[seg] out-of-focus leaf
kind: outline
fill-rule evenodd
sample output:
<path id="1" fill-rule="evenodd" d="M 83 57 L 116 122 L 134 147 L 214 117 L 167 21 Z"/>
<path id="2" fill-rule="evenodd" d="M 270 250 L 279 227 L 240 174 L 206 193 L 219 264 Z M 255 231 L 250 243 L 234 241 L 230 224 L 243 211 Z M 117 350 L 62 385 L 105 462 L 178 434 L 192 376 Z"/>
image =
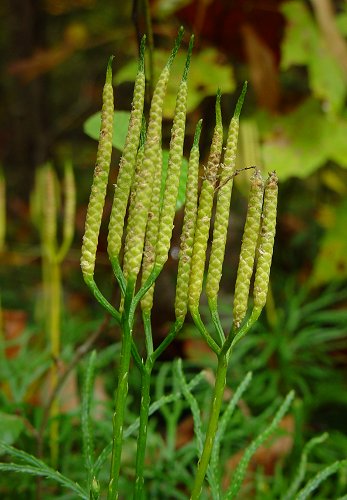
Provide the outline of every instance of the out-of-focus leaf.
<path id="1" fill-rule="evenodd" d="M 335 213 L 329 229 L 328 228 L 322 240 L 319 253 L 316 259 L 312 276 L 312 285 L 321 285 L 332 281 L 333 280 L 339 281 L 347 278 L 347 240 L 345 236 L 347 224 L 347 201 L 345 200 L 338 208 Z"/>
<path id="2" fill-rule="evenodd" d="M 327 101 L 329 105 L 328 111 L 338 112 L 344 104 L 346 93 L 346 81 L 341 67 L 332 55 L 330 54 L 322 41 L 319 44 L 316 48 L 316 51 L 312 53 L 309 64 L 309 74 L 310 86 L 315 97 Z"/>
<path id="3" fill-rule="evenodd" d="M 321 179 L 324 185 L 328 187 L 328 188 L 341 195 L 341 196 L 345 196 L 347 193 L 347 187 L 345 182 L 339 174 L 335 171 L 331 169 L 324 169 L 322 172 Z"/>
<path id="4" fill-rule="evenodd" d="M 343 36 L 347 36 L 347 13 L 346 4 L 340 6 L 344 9 L 344 12 L 340 13 L 336 15 L 336 23 L 339 30 Z"/>
<path id="5" fill-rule="evenodd" d="M 266 170 L 276 170 L 280 179 L 284 180 L 290 177 L 305 178 L 324 165 L 328 160 L 332 160 L 342 167 L 347 168 L 347 119 L 325 113 L 319 103 L 313 99 L 308 99 L 291 113 L 276 118 L 270 117 L 264 120 L 262 126 L 265 131 L 262 152 Z M 271 129 L 269 126 L 271 120 Z"/>
<path id="6" fill-rule="evenodd" d="M 287 20 L 285 34 L 281 48 L 281 68 L 286 69 L 293 65 L 305 65 L 309 63 L 310 59 L 310 52 L 317 46 L 318 40 L 318 32 L 311 15 L 304 3 L 300 1 L 291 1 L 283 4 L 281 9 Z"/>
<path id="7" fill-rule="evenodd" d="M 347 168 L 347 121 L 346 117 L 330 117 L 332 118 L 327 120 L 327 128 L 326 141 L 328 152 L 329 159 L 333 160 L 335 162 L 342 167 Z"/>
<path id="8" fill-rule="evenodd" d="M 136 59 L 132 59 L 117 71 L 114 76 L 113 81 L 114 85 L 116 85 L 123 82 L 130 81 L 135 81 L 138 69 L 138 63 Z"/>
<path id="9" fill-rule="evenodd" d="M 171 15 L 178 10 L 192 3 L 192 0 L 158 0 L 153 5 L 155 16 L 156 17 L 163 19 Z"/>
<path id="10" fill-rule="evenodd" d="M 320 109 L 319 103 L 312 100 L 307 100 L 304 104 L 288 115 L 281 116 L 275 119 L 271 133 L 265 139 L 262 150 L 265 167 L 268 171 L 276 170 L 279 177 L 282 180 L 295 176 L 296 177 L 305 178 L 325 163 L 327 157 L 326 150 L 324 145 L 325 141 L 326 125 L 324 116 Z"/>
<path id="11" fill-rule="evenodd" d="M 13 415 L 8 414 L 0 411 L 0 420 L 1 424 L 0 429 L 0 441 L 10 445 L 14 443 L 24 429 L 24 424 L 23 420 L 19 416 Z"/>
<path id="12" fill-rule="evenodd" d="M 283 69 L 287 69 L 293 65 L 306 65 L 308 70 L 309 80 L 310 87 L 314 96 L 328 103 L 328 111 L 337 112 L 343 107 L 346 94 L 346 81 L 340 64 L 330 52 L 320 31 L 308 9 L 303 2 L 294 1 L 285 3 L 281 8 L 287 19 L 287 25 L 284 39 L 282 45 L 282 52 L 281 65 Z"/>
<path id="13" fill-rule="evenodd" d="M 189 112 L 195 109 L 203 99 L 207 96 L 216 94 L 218 88 L 220 88 L 222 93 L 230 93 L 234 91 L 235 87 L 235 80 L 231 66 L 221 63 L 221 54 L 216 50 L 212 48 L 207 48 L 196 54 L 192 58 L 188 80 L 189 88 L 187 104 L 187 111 Z M 165 99 L 163 112 L 164 118 L 172 118 L 174 114 L 177 90 L 182 76 L 186 58 L 186 54 L 181 50 L 176 56 L 168 85 L 167 92 Z M 114 78 L 115 85 L 125 81 L 133 81 L 136 75 L 138 64 L 134 59 L 117 72 Z M 155 81 L 157 81 L 160 72 L 166 63 L 168 58 L 168 53 L 164 51 L 160 50 L 155 52 Z"/>
<path id="14" fill-rule="evenodd" d="M 130 118 L 130 113 L 125 111 L 116 111 L 114 115 L 113 136 L 112 142 L 114 147 L 121 151 L 123 150 L 124 146 Z M 84 131 L 87 135 L 96 140 L 99 140 L 100 127 L 101 119 L 101 114 L 102 113 L 98 112 L 87 119 L 84 124 Z"/>

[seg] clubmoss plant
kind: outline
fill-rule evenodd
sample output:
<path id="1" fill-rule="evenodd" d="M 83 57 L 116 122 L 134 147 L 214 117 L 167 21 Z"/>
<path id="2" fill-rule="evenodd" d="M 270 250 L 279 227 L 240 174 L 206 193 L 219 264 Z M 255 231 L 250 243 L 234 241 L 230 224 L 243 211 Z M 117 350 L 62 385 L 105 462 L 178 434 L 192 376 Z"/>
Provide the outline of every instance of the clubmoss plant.
<path id="1" fill-rule="evenodd" d="M 100 138 L 92 191 L 88 207 L 82 251 L 81 266 L 85 281 L 101 304 L 115 317 L 122 329 L 122 344 L 113 425 L 113 444 L 108 499 L 118 498 L 118 485 L 121 463 L 124 412 L 128 390 L 128 377 L 131 351 L 142 376 L 142 400 L 136 469 L 135 495 L 140 498 L 143 487 L 143 473 L 149 403 L 150 375 L 154 361 L 167 344 L 166 340 L 154 353 L 150 327 L 151 287 L 159 270 L 153 268 L 157 254 L 158 231 L 162 214 L 160 207 L 160 178 L 157 174 L 158 160 L 161 156 L 161 140 L 162 108 L 172 64 L 184 34 L 181 28 L 170 57 L 160 76 L 154 91 L 149 114 L 148 128 L 145 132 L 142 118 L 144 94 L 144 41 L 142 42 L 139 68 L 135 86 L 132 115 L 130 121 L 126 143 L 121 161 L 109 227 L 108 250 L 113 269 L 122 293 L 121 306 L 119 312 L 101 294 L 93 278 L 98 237 L 110 165 L 113 121 L 113 101 L 111 61 L 108 66 L 103 96 L 103 108 Z M 178 139 L 171 141 L 168 177 L 177 186 L 181 167 L 187 90 L 186 81 L 192 47 L 192 42 L 188 51 L 188 60 L 181 84 L 173 128 Z M 144 313 L 144 324 L 148 359 L 143 361 L 132 338 L 135 309 L 141 300 Z M 166 189 L 163 203 L 173 219 L 171 204 L 176 204 L 177 192 L 176 186 L 173 193 Z M 126 208 L 129 203 L 129 209 L 125 230 L 123 266 L 119 262 Z M 142 264 L 142 285 L 136 294 L 137 277 Z M 159 254 L 162 260 L 164 247 L 162 243 Z"/>
<path id="2" fill-rule="evenodd" d="M 32 218 L 38 229 L 40 234 L 42 253 L 43 297 L 43 315 L 45 322 L 45 329 L 49 340 L 52 359 L 52 365 L 50 371 L 50 391 L 54 392 L 58 382 L 58 363 L 61 348 L 60 343 L 61 289 L 61 265 L 70 247 L 73 238 L 76 200 L 74 175 L 71 162 L 67 162 L 64 167 L 64 213 L 62 233 L 62 242 L 60 247 L 57 242 L 59 197 L 59 183 L 55 171 L 50 163 L 37 170 L 34 190 L 31 201 Z M 59 441 L 59 430 L 57 417 L 59 413 L 59 406 L 57 400 L 54 400 L 51 407 L 50 444 L 52 465 L 56 465 L 58 459 Z"/>
<path id="3" fill-rule="evenodd" d="M 98 236 L 105 197 L 111 157 L 113 106 L 113 95 L 111 83 L 111 60 L 108 66 L 103 98 L 103 109 L 100 138 L 93 184 L 86 220 L 86 230 L 83 242 L 81 265 L 85 281 L 101 304 L 115 317 L 122 330 L 122 342 L 113 423 L 113 440 L 108 499 L 118 499 L 123 433 L 124 412 L 127 399 L 130 362 L 132 356 L 141 376 L 141 400 L 135 469 L 134 498 L 143 499 L 146 442 L 151 398 L 151 374 L 156 360 L 182 328 L 188 309 L 199 331 L 217 356 L 218 362 L 213 399 L 205 438 L 200 439 L 201 454 L 192 493 L 192 499 L 199 499 L 214 444 L 226 380 L 226 373 L 232 347 L 249 330 L 265 303 L 272 251 L 277 193 L 274 188 L 274 173 L 267 184 L 264 207 L 262 211 L 263 184 L 260 174 L 257 170 L 251 181 L 251 194 L 235 294 L 234 325 L 227 336 L 224 332 L 218 317 L 217 300 L 226 244 L 233 179 L 237 172 L 235 166 L 240 113 L 246 92 L 245 83 L 230 124 L 225 151 L 223 159 L 223 131 L 221 111 L 221 92 L 217 91 L 216 106 L 216 123 L 201 189 L 198 195 L 200 121 L 197 125 L 189 160 L 186 190 L 186 204 L 181 239 L 176 289 L 175 308 L 176 319 L 164 340 L 154 349 L 151 319 L 154 295 L 154 284 L 168 258 L 174 220 L 183 155 L 188 88 L 188 73 L 193 45 L 193 36 L 188 47 L 186 63 L 178 90 L 172 128 L 167 173 L 163 180 L 161 155 L 162 110 L 172 64 L 184 34 L 180 29 L 173 51 L 157 82 L 150 107 L 148 126 L 142 116 L 144 96 L 144 40 L 141 46 L 140 61 L 135 85 L 133 106 L 126 143 L 120 164 L 109 225 L 108 242 L 108 254 L 122 294 L 119 311 L 102 296 L 93 279 Z M 206 290 L 215 329 L 214 335 L 208 332 L 200 315 L 199 305 L 204 283 L 207 249 L 215 195 L 217 197 L 211 254 L 208 266 Z M 253 313 L 246 323 L 242 323 L 247 311 L 250 282 L 259 233 L 261 214 L 263 218 L 260 240 Z M 135 314 L 139 304 L 142 310 L 142 321 L 145 339 L 145 353 L 140 353 L 133 337 Z M 89 475 L 90 492 L 94 479 L 94 475 Z M 249 265 L 242 267 L 245 260 Z"/>
<path id="4" fill-rule="evenodd" d="M 253 181 L 244 239 L 244 244 L 241 251 L 240 262 L 247 260 L 249 265 L 243 269 L 239 269 L 237 288 L 235 294 L 236 303 L 233 308 L 236 313 L 230 332 L 225 336 L 218 317 L 216 293 L 218 293 L 219 273 L 224 257 L 224 248 L 223 241 L 221 241 L 222 252 L 216 251 L 216 258 L 211 254 L 209 273 L 211 277 L 206 284 L 206 292 L 209 299 L 210 310 L 215 328 L 215 340 L 209 335 L 200 318 L 198 311 L 197 296 L 194 289 L 190 287 L 190 294 L 193 289 L 193 299 L 189 296 L 189 301 L 193 319 L 200 332 L 217 356 L 218 361 L 214 391 L 204 445 L 199 461 L 191 498 L 196 500 L 200 497 L 203 485 L 214 443 L 214 437 L 217 431 L 223 395 L 226 382 L 226 373 L 232 349 L 236 344 L 249 330 L 259 316 L 265 304 L 269 279 L 276 221 L 277 193 L 277 178 L 274 172 L 267 182 L 265 200 L 261 215 L 262 183 L 257 172 Z M 259 243 L 258 254 L 264 256 L 257 264 L 258 274 L 257 285 L 254 289 L 254 305 L 251 315 L 245 324 L 240 324 L 247 309 L 246 298 L 248 294 L 251 273 L 258 239 Z M 227 218 L 224 211 L 217 209 L 216 213 L 215 228 L 223 227 L 226 223 Z M 245 86 L 239 100 L 234 117 L 239 115 L 244 96 Z M 194 283 L 195 278 L 192 267 L 190 279 L 190 283 Z M 231 141 L 233 150 L 237 141 L 234 136 Z M 225 185 L 226 178 L 219 182 L 222 190 Z M 259 234 L 259 221 L 262 216 L 262 229 Z M 194 242 L 192 259 L 194 263 L 194 253 L 196 246 Z M 200 288 L 202 283 L 199 277 L 198 282 Z M 253 234 L 251 239 L 248 235 L 251 231 Z M 217 275 L 217 281 L 213 277 Z M 218 221 L 219 217 L 223 222 Z"/>
<path id="5" fill-rule="evenodd" d="M 85 480 L 82 486 L 28 453 L 0 441 L 0 451 L 15 461 L 0 462 L 0 472 L 17 472 L 45 477 L 70 490 L 68 497 L 97 500 L 105 497 L 101 471 L 111 454 L 108 498 L 183 498 L 191 489 L 191 498 L 237 498 L 252 455 L 278 426 L 294 398 L 293 390 L 288 394 L 265 429 L 251 441 L 234 471 L 229 487 L 225 491 L 221 484 L 223 465 L 220 459 L 220 449 L 228 433 L 227 429 L 234 410 L 252 378 L 248 372 L 227 403 L 222 404 L 229 361 L 235 346 L 257 320 L 266 302 L 275 232 L 278 187 L 276 174 L 272 172 L 265 184 L 257 168 L 251 179 L 249 200 L 234 294 L 233 319 L 230 331 L 224 331 L 218 315 L 218 296 L 226 247 L 233 180 L 238 173 L 235 167 L 240 113 L 246 90 L 244 86 L 231 121 L 223 158 L 223 134 L 219 91 L 216 103 L 216 124 L 199 197 L 199 145 L 201 121 L 197 124 L 189 160 L 186 187 L 186 199 L 176 284 L 175 320 L 163 341 L 156 346 L 153 341 L 151 314 L 155 305 L 154 284 L 168 258 L 182 167 L 188 87 L 188 74 L 193 42 L 191 38 L 182 79 L 178 89 L 176 109 L 172 126 L 168 167 L 162 165 L 162 107 L 171 67 L 183 34 L 181 30 L 173 50 L 155 88 L 147 123 L 143 111 L 145 87 L 144 74 L 144 40 L 142 41 L 131 116 L 126 142 L 118 173 L 108 231 L 108 253 L 114 275 L 121 292 L 120 305 L 115 307 L 102 295 L 94 280 L 95 260 L 111 161 L 114 108 L 113 99 L 111 58 L 107 68 L 99 144 L 82 248 L 81 266 L 84 280 L 96 298 L 115 319 L 122 333 L 113 419 L 112 439 L 96 457 L 92 427 L 93 381 L 98 359 L 95 350 L 87 360 L 81 402 L 81 448 L 83 452 Z M 66 165 L 64 182 L 65 202 L 63 231 L 57 231 L 59 207 L 59 181 L 49 164 L 37 172 L 37 185 L 32 200 L 33 213 L 41 236 L 46 299 L 44 305 L 54 361 L 60 354 L 59 318 L 60 296 L 60 264 L 72 240 L 75 203 L 74 186 L 71 165 Z M 162 364 L 152 380 L 153 368 L 158 358 L 181 330 L 189 309 L 198 330 L 217 357 L 217 366 L 209 414 L 201 410 L 192 390 L 207 377 L 202 372 L 187 382 L 181 360 Z M 324 468 L 303 485 L 309 451 L 328 436 L 323 435 L 309 442 L 304 449 L 293 483 L 280 477 L 279 485 L 288 487 L 284 498 L 306 499 L 330 475 L 346 468 L 347 460 L 340 460 Z M 166 446 L 155 452 L 155 467 L 146 455 L 149 416 L 159 409 L 167 425 Z M 127 401 L 129 373 L 137 368 L 141 379 L 141 396 L 139 416 L 123 431 Z M 196 448 L 192 442 L 182 450 L 177 447 L 176 434 L 180 418 L 188 405 L 191 410 L 196 438 Z M 55 389 L 59 390 L 68 374 L 104 330 L 100 328 L 80 345 Z M 137 446 L 134 470 L 121 464 L 123 441 L 137 432 Z M 200 314 L 200 300 L 204 293 L 207 297 L 213 323 L 208 331 Z M 52 463 L 56 464 L 58 427 L 53 418 L 50 437 Z M 48 402 L 37 435 L 42 435 L 48 418 Z M 50 375 L 52 388 L 56 385 L 57 368 L 54 362 Z M 192 482 L 192 459 L 196 454 L 198 465 Z M 57 245 L 57 232 L 63 233 L 63 244 Z M 340 339 L 345 331 L 342 326 L 334 338 Z M 253 272 L 255 274 L 252 300 L 250 291 Z M 53 404 L 51 417 L 56 417 L 58 408 Z M 319 307 L 309 308 L 314 318 Z M 144 343 L 134 333 L 144 333 Z M 210 232 L 213 236 L 212 246 L 208 244 Z M 142 313 L 135 322 L 135 316 L 140 309 Z M 239 437 L 245 435 L 245 429 L 240 429 Z M 206 478 L 210 486 L 203 490 Z M 173 392 L 165 393 L 169 384 Z M 153 391 L 157 400 L 151 403 Z M 150 479 L 149 488 L 145 483 L 146 478 Z M 118 344 L 110 352 L 117 352 Z M 58 392 L 52 392 L 52 401 Z"/>

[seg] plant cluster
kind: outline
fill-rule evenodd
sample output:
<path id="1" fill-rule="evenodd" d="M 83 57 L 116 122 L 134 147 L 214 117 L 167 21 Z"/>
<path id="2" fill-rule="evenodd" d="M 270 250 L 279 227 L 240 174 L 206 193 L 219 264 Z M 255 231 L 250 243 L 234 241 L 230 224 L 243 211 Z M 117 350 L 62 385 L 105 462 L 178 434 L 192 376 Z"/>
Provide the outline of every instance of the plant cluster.
<path id="1" fill-rule="evenodd" d="M 185 398 L 193 417 L 196 442 L 187 455 L 191 462 L 197 462 L 196 469 L 186 463 L 192 474 L 182 473 L 183 492 L 176 489 L 173 497 L 197 500 L 211 494 L 213 498 L 234 498 L 238 495 L 250 461 L 256 451 L 278 427 L 295 397 L 291 390 L 276 410 L 271 423 L 246 447 L 227 488 L 222 486 L 221 448 L 234 410 L 251 380 L 252 374 L 248 372 L 224 409 L 223 401 L 229 364 L 236 345 L 256 323 L 266 303 L 276 226 L 278 180 L 275 172 L 271 172 L 265 181 L 256 166 L 250 180 L 250 191 L 234 294 L 232 326 L 226 332 L 219 315 L 218 298 L 225 254 L 233 183 L 237 174 L 236 159 L 240 114 L 246 91 L 245 83 L 228 128 L 226 144 L 223 148 L 223 129 L 221 111 L 221 93 L 217 92 L 215 125 L 207 163 L 199 187 L 199 144 L 202 122 L 197 123 L 188 163 L 184 211 L 174 307 L 176 319 L 163 341 L 154 346 L 152 327 L 152 310 L 155 299 L 155 284 L 169 256 L 183 160 L 190 60 L 193 47 L 193 36 L 190 41 L 183 73 L 177 93 L 167 167 L 163 169 L 162 154 L 162 127 L 163 105 L 172 65 L 183 36 L 181 29 L 171 54 L 160 75 L 153 93 L 148 120 L 144 118 L 145 86 L 145 36 L 142 41 L 129 125 L 114 191 L 108 230 L 108 255 L 120 292 L 119 304 L 115 305 L 103 295 L 94 278 L 99 236 L 110 171 L 114 122 L 114 105 L 112 79 L 112 56 L 107 66 L 97 158 L 86 219 L 82 248 L 81 265 L 84 281 L 96 299 L 111 316 L 122 332 L 112 426 L 112 440 L 96 458 L 92 427 L 93 382 L 97 360 L 96 351 L 92 353 L 87 364 L 83 388 L 81 428 L 86 479 L 83 487 L 35 457 L 3 443 L 1 449 L 16 459 L 18 463 L 0 463 L 0 470 L 20 472 L 51 478 L 81 498 L 99 499 L 103 494 L 103 467 L 111 453 L 107 498 L 111 500 L 123 495 L 125 469 L 124 448 L 125 439 L 137 431 L 135 464 L 131 464 L 133 477 L 131 493 L 135 499 L 146 498 L 148 491 L 146 483 L 151 474 L 146 465 L 146 451 L 151 445 L 148 438 L 152 414 L 160 409 L 171 430 L 175 428 L 182 411 L 181 398 Z M 164 394 L 165 364 L 157 370 L 159 357 L 182 330 L 188 310 L 200 335 L 216 358 L 216 369 L 207 423 L 203 423 L 201 402 L 193 394 L 194 387 L 204 378 L 201 373 L 188 382 L 180 360 L 172 365 L 172 395 Z M 58 304 L 52 297 L 57 292 L 59 264 L 71 240 L 71 226 L 68 222 L 73 216 L 73 196 L 66 196 L 64 242 L 60 250 L 56 247 L 54 173 L 47 166 L 38 177 L 38 184 L 47 183 L 50 203 L 40 214 L 43 247 L 49 284 L 56 288 L 50 293 L 51 305 Z M 313 439 L 305 446 L 294 479 L 289 482 L 283 500 L 292 498 L 305 499 L 329 476 L 346 466 L 346 460 L 337 460 L 303 485 L 308 453 L 326 438 L 325 434 Z M 137 370 L 141 383 L 140 408 L 138 418 L 128 427 L 126 414 L 132 373 Z M 204 290 L 206 294 L 211 322 L 208 326 L 201 316 L 201 297 Z M 53 426 L 51 436 L 52 466 L 57 458 L 56 446 L 58 427 Z M 52 355 L 59 356 L 58 332 L 52 327 Z M 135 336 L 137 329 L 144 333 L 144 353 Z M 71 192 L 71 171 L 66 169 L 67 192 Z M 173 435 L 171 431 L 171 457 L 175 455 Z M 213 236 L 209 258 L 208 243 L 210 232 Z M 56 311 L 52 310 L 52 322 L 56 327 Z M 52 370 L 52 384 L 56 385 L 56 373 Z M 140 308 L 142 324 L 135 319 Z M 156 402 L 152 403 L 154 385 L 156 390 Z M 254 277 L 253 297 L 251 283 Z M 157 495 L 163 494 L 158 486 Z"/>

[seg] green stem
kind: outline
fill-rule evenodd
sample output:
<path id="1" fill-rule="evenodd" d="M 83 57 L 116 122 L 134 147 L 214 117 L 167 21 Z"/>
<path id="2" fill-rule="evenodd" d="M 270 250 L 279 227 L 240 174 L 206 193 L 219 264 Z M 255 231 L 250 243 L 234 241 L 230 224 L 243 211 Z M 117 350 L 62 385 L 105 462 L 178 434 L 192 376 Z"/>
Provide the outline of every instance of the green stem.
<path id="1" fill-rule="evenodd" d="M 114 274 L 120 287 L 121 292 L 123 296 L 124 296 L 126 289 L 126 281 L 124 275 L 120 266 L 118 258 L 110 258 L 111 263 Z"/>
<path id="2" fill-rule="evenodd" d="M 144 296 L 151 287 L 152 285 L 159 275 L 162 269 L 162 266 L 158 265 L 154 265 L 154 266 L 150 274 L 145 282 L 136 294 L 132 302 L 130 313 L 130 318 L 134 317 L 135 310 L 139 302 Z"/>
<path id="3" fill-rule="evenodd" d="M 144 472 L 145 454 L 147 439 L 148 420 L 149 416 L 150 398 L 150 389 L 151 373 L 153 364 L 147 361 L 145 369 L 141 374 L 141 396 L 140 419 L 140 425 L 138 435 L 137 444 L 136 467 L 134 494 L 134 499 L 141 500 L 144 498 L 144 493 L 143 489 L 144 485 Z"/>
<path id="4" fill-rule="evenodd" d="M 151 312 L 149 311 L 143 311 L 142 314 L 144 328 L 147 357 L 150 356 L 153 352 L 153 339 L 152 335 L 151 318 Z"/>
<path id="5" fill-rule="evenodd" d="M 133 280 L 129 279 L 125 295 L 124 306 L 124 310 L 121 318 L 122 338 L 122 344 L 118 377 L 118 385 L 116 394 L 115 409 L 113 420 L 113 443 L 111 465 L 110 478 L 108 492 L 108 500 L 116 500 L 118 497 L 118 483 L 121 464 L 121 455 L 123 435 L 123 426 L 125 409 L 128 390 L 128 377 L 131 354 L 132 338 L 132 324 L 129 320 L 129 311 L 131 306 L 135 284 Z"/>
<path id="6" fill-rule="evenodd" d="M 151 357 L 151 361 L 153 365 L 156 360 L 175 338 L 181 329 L 183 325 L 183 321 L 181 320 L 176 320 L 176 321 L 172 326 L 169 333 L 161 343 L 155 350 L 152 354 Z"/>
<path id="7" fill-rule="evenodd" d="M 89 280 L 85 282 L 97 300 L 113 318 L 117 321 L 118 325 L 121 325 L 121 316 L 119 312 L 112 306 L 102 294 L 98 287 L 97 286 L 94 280 Z"/>
<path id="8" fill-rule="evenodd" d="M 48 285 L 50 289 L 49 300 L 49 331 L 51 350 L 51 354 L 53 361 L 50 374 L 50 388 L 53 393 L 55 391 L 58 381 L 58 362 L 60 354 L 60 309 L 61 289 L 60 268 L 58 263 L 51 259 L 49 263 L 49 274 L 50 282 Z M 52 403 L 50 415 L 52 421 L 50 425 L 50 440 L 51 462 L 53 467 L 56 467 L 58 459 L 59 449 L 59 429 L 57 417 L 59 413 L 59 405 L 56 398 Z"/>
<path id="9" fill-rule="evenodd" d="M 131 352 L 132 355 L 135 363 L 141 374 L 144 368 L 144 364 L 139 353 L 136 345 L 134 341 L 134 339 L 132 339 Z"/>
<path id="10" fill-rule="evenodd" d="M 145 454 L 147 439 L 147 433 L 149 413 L 150 403 L 150 389 L 151 373 L 155 362 L 158 357 L 173 340 L 182 327 L 182 321 L 176 321 L 172 326 L 169 333 L 161 344 L 157 348 L 153 353 L 152 337 L 147 340 L 147 335 L 151 335 L 150 314 L 143 313 L 145 331 L 147 330 L 146 337 L 147 351 L 148 356 L 145 365 L 141 371 L 141 397 L 140 420 L 140 424 L 137 443 L 136 470 L 136 475 L 134 497 L 137 500 L 141 500 L 144 495 L 143 491 L 144 481 L 144 468 Z"/>
<path id="11" fill-rule="evenodd" d="M 218 336 L 219 343 L 222 347 L 225 341 L 225 335 L 221 324 L 217 306 L 216 300 L 208 300 L 208 303 L 211 316 L 216 332 Z"/>
<path id="12" fill-rule="evenodd" d="M 210 335 L 206 329 L 206 328 L 202 321 L 198 310 L 191 310 L 191 314 L 194 322 L 199 331 L 207 343 L 210 347 L 217 355 L 218 356 L 220 352 L 220 348 L 214 340 Z"/>
<path id="13" fill-rule="evenodd" d="M 251 315 L 244 325 L 238 330 L 236 330 L 232 326 L 230 333 L 226 339 L 220 354 L 227 355 L 229 350 L 236 345 L 237 342 L 247 334 L 251 327 L 252 327 L 259 317 L 262 309 L 254 308 L 252 311 Z"/>
<path id="14" fill-rule="evenodd" d="M 198 500 L 200 497 L 209 462 L 211 454 L 215 436 L 217 430 L 220 412 L 223 399 L 225 385 L 226 383 L 226 375 L 228 363 L 226 355 L 221 353 L 218 357 L 218 364 L 211 411 L 210 415 L 202 454 L 198 464 L 198 467 L 192 492 L 191 496 L 191 500 Z"/>

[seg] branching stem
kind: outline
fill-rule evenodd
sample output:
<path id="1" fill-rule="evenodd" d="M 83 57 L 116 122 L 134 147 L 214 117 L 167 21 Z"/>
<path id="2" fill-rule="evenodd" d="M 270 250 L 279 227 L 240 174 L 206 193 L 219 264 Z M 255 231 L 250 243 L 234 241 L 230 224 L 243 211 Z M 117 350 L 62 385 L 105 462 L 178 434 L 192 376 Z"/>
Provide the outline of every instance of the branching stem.
<path id="1" fill-rule="evenodd" d="M 145 333 L 147 329 L 146 338 L 146 344 L 149 348 L 147 355 L 147 359 L 141 371 L 141 396 L 140 419 L 140 424 L 137 443 L 136 470 L 136 475 L 134 491 L 134 499 L 141 500 L 144 498 L 144 475 L 145 455 L 150 404 L 150 395 L 151 375 L 154 364 L 159 355 L 163 352 L 176 336 L 182 327 L 182 321 L 176 321 L 172 326 L 169 333 L 161 344 L 153 351 L 152 335 L 149 314 L 143 313 Z"/>
<path id="2" fill-rule="evenodd" d="M 118 485 L 121 463 L 121 454 L 123 435 L 123 426 L 126 403 L 128 392 L 128 380 L 132 341 L 132 324 L 129 320 L 129 312 L 132 302 L 135 283 L 129 278 L 125 295 L 124 308 L 121 319 L 122 337 L 122 344 L 118 377 L 118 384 L 116 393 L 115 408 L 113 419 L 113 443 L 110 478 L 108 493 L 108 500 L 114 500 L 118 498 Z"/>
<path id="3" fill-rule="evenodd" d="M 217 304 L 215 300 L 210 300 L 209 298 L 208 303 L 210 312 L 213 323 L 215 327 L 215 330 L 218 336 L 219 346 L 223 346 L 225 340 L 225 336 L 221 323 L 217 307 Z"/>
<path id="4" fill-rule="evenodd" d="M 89 288 L 97 300 L 104 308 L 116 321 L 118 325 L 121 325 L 121 316 L 119 312 L 111 305 L 103 295 L 97 286 L 94 280 L 86 282 Z"/>
<path id="5" fill-rule="evenodd" d="M 210 335 L 207 330 L 203 322 L 202 322 L 200 314 L 198 310 L 191 310 L 191 314 L 194 322 L 200 333 L 203 337 L 212 350 L 213 350 L 218 356 L 220 352 L 220 348 L 218 345 Z"/>

